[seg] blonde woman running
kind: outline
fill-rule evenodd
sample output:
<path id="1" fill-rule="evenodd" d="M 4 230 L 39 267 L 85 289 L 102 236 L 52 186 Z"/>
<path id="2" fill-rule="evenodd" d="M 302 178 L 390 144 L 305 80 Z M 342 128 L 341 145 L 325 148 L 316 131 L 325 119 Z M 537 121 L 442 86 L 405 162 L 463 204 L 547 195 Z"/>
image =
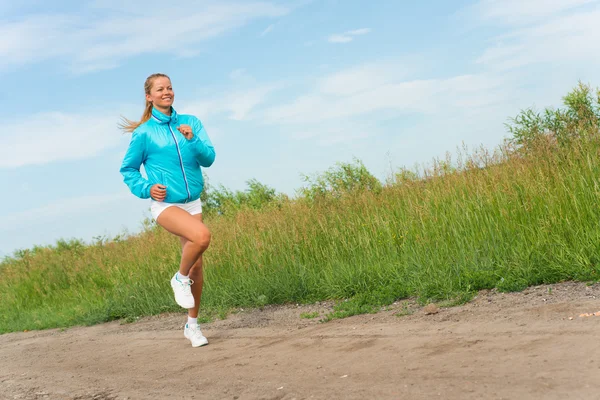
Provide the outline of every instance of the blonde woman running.
<path id="1" fill-rule="evenodd" d="M 188 320 L 184 330 L 184 336 L 191 341 L 193 348 L 209 344 L 200 329 L 197 320 L 203 285 L 202 255 L 209 245 L 211 238 L 210 232 L 202 222 L 202 208 L 200 197 L 204 185 L 201 167 L 210 167 L 215 159 L 215 150 L 200 120 L 192 115 L 178 115 L 173 108 L 174 94 L 170 78 L 163 74 L 153 74 L 146 79 L 145 86 L 146 105 L 141 121 L 136 122 L 125 119 L 121 126 L 125 131 L 133 133 L 120 170 L 126 184 L 134 195 L 143 199 L 151 199 L 151 213 L 156 222 L 168 231 L 180 238 L 182 253 L 179 269 L 171 279 L 171 284 L 177 304 L 188 310 Z M 140 173 L 140 165 L 144 165 L 147 180 Z"/>

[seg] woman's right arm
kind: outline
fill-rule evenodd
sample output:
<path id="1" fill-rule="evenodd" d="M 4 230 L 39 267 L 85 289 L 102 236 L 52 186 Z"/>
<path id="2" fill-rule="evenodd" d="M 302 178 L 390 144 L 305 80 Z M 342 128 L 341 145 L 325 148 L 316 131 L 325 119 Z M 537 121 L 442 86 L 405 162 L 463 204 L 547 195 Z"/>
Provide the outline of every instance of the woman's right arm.
<path id="1" fill-rule="evenodd" d="M 143 132 L 138 132 L 134 131 L 127 151 L 124 158 L 120 171 L 124 178 L 125 183 L 133 194 L 140 198 L 145 199 L 150 198 L 150 189 L 152 185 L 141 175 L 140 168 L 146 157 L 146 134 Z"/>

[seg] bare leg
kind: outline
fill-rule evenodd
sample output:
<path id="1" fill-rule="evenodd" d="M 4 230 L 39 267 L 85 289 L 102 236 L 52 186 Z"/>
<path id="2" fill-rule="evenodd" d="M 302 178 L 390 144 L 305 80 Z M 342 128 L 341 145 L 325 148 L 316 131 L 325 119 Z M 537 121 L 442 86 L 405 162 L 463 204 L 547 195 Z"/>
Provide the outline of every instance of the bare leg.
<path id="1" fill-rule="evenodd" d="M 196 261 L 193 265 L 189 273 L 189 277 L 194 281 L 193 285 L 191 287 L 192 294 L 194 298 L 194 308 L 188 310 L 188 315 L 193 318 L 197 318 L 199 311 L 201 298 L 203 287 L 203 258 L 201 253 Z M 181 244 L 182 248 L 182 252 L 188 240 L 182 237 L 180 237 Z M 202 222 L 202 214 L 197 214 L 192 216 Z"/>
<path id="2" fill-rule="evenodd" d="M 188 275 L 193 267 L 199 262 L 201 273 L 201 258 L 202 254 L 209 246 L 211 237 L 210 232 L 207 227 L 203 224 L 201 217 L 191 215 L 186 211 L 174 206 L 164 210 L 157 219 L 157 223 L 170 232 L 186 240 L 182 245 L 182 253 L 179 271 L 182 275 Z"/>

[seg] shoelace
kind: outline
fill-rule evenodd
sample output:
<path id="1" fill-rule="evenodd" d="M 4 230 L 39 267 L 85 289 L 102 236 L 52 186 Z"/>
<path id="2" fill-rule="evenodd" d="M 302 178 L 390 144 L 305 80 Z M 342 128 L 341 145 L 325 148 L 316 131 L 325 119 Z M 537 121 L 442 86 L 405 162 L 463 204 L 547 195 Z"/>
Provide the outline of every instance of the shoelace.
<path id="1" fill-rule="evenodd" d="M 191 295 L 191 285 L 195 284 L 193 283 L 195 282 L 191 279 L 186 280 L 188 281 L 178 281 L 181 283 L 186 294 L 189 292 Z"/>
<path id="2" fill-rule="evenodd" d="M 204 337 L 204 336 L 201 331 L 198 325 L 194 326 L 189 325 L 189 329 L 191 330 L 191 334 L 197 337 Z"/>

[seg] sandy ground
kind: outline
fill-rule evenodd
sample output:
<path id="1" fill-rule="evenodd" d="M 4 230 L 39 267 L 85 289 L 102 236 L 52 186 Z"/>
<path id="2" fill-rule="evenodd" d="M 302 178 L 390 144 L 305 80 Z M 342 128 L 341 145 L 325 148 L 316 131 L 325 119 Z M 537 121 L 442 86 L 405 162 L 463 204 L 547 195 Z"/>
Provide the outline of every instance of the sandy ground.
<path id="1" fill-rule="evenodd" d="M 504 294 L 483 291 L 470 303 L 429 314 L 412 302 L 400 302 L 378 313 L 321 323 L 318 318 L 310 319 L 300 318 L 301 313 L 318 312 L 322 316 L 331 309 L 331 304 L 277 307 L 241 312 L 202 327 L 210 342 L 209 346 L 192 349 L 182 333 L 184 317 L 180 315 L 164 315 L 129 324 L 117 322 L 88 327 L 0 335 L 0 399 L 300 399 L 600 399 L 600 316 L 584 316 L 580 314 L 600 311 L 600 285 L 587 286 L 579 282 L 531 288 L 521 293 Z"/>

